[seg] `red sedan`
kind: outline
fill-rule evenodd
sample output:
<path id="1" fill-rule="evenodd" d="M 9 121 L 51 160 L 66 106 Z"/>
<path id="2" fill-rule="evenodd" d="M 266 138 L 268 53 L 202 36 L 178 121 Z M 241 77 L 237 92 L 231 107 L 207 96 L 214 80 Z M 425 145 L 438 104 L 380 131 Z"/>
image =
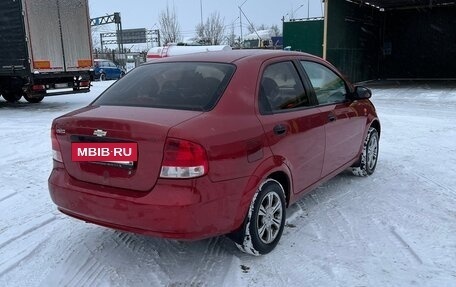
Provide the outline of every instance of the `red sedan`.
<path id="1" fill-rule="evenodd" d="M 320 184 L 350 167 L 356 175 L 365 176 L 373 173 L 377 163 L 380 123 L 370 99 L 370 89 L 350 84 L 332 65 L 321 59 L 304 53 L 281 51 L 241 50 L 195 54 L 161 59 L 138 67 L 110 87 L 88 106 L 55 119 L 52 126 L 53 169 L 49 179 L 50 195 L 60 211 L 75 218 L 116 229 L 166 238 L 194 240 L 226 234 L 235 241 L 241 250 L 255 255 L 267 253 L 274 249 L 281 237 L 285 222 L 287 207 Z"/>

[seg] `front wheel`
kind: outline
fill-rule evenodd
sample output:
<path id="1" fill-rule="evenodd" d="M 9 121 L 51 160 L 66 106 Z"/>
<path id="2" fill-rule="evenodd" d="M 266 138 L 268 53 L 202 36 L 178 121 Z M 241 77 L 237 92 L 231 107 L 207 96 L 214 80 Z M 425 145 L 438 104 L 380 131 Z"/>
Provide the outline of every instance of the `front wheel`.
<path id="1" fill-rule="evenodd" d="M 362 153 L 360 157 L 359 163 L 353 166 L 352 169 L 353 174 L 357 176 L 367 176 L 372 174 L 375 170 L 377 164 L 379 145 L 379 138 L 378 131 L 373 127 L 369 127 L 368 133 L 364 142 L 363 149 Z"/>
<path id="2" fill-rule="evenodd" d="M 237 247 L 242 251 L 256 256 L 266 254 L 272 251 L 278 243 L 281 237 L 284 228 L 286 216 L 285 193 L 283 187 L 278 181 L 272 179 L 268 179 L 261 184 L 251 203 L 245 224 L 242 228 L 240 236 L 240 243 L 236 243 Z"/>

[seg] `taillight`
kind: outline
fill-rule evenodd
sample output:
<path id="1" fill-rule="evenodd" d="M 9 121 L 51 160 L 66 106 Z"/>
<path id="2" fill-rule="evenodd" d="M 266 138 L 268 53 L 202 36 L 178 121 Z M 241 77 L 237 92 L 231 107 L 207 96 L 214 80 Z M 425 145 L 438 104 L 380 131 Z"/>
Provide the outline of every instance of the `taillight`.
<path id="1" fill-rule="evenodd" d="M 90 81 L 81 81 L 79 86 L 82 87 L 89 87 L 90 85 Z"/>
<path id="2" fill-rule="evenodd" d="M 47 88 L 43 85 L 33 85 L 32 88 L 33 91 L 45 91 L 46 89 Z"/>
<path id="3" fill-rule="evenodd" d="M 52 150 L 53 158 L 54 160 L 59 162 L 63 162 L 62 155 L 61 153 L 59 144 L 57 140 L 56 133 L 57 135 L 57 131 L 54 126 L 51 130 L 51 134 Z M 60 130 L 59 130 L 60 132 L 62 131 Z"/>
<path id="4" fill-rule="evenodd" d="M 165 178 L 193 178 L 205 175 L 208 171 L 208 162 L 205 149 L 200 145 L 189 141 L 178 139 L 168 138 L 165 144 L 163 161 L 162 164 L 160 177 Z"/>

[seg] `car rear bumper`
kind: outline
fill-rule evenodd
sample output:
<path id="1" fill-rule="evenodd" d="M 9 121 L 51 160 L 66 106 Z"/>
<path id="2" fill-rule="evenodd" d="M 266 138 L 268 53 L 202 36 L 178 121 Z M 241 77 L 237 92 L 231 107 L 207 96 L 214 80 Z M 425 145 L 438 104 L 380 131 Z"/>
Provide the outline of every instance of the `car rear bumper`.
<path id="1" fill-rule="evenodd" d="M 102 186 L 79 181 L 68 175 L 64 168 L 54 168 L 49 179 L 49 190 L 52 199 L 60 211 L 73 217 L 92 223 L 120 230 L 159 237 L 186 240 L 197 240 L 229 233 L 241 225 L 249 203 L 244 195 L 251 193 L 248 186 L 252 185 L 248 177 L 219 183 L 212 183 L 207 177 L 191 180 L 159 180 L 153 189 L 148 192 L 139 192 Z"/>

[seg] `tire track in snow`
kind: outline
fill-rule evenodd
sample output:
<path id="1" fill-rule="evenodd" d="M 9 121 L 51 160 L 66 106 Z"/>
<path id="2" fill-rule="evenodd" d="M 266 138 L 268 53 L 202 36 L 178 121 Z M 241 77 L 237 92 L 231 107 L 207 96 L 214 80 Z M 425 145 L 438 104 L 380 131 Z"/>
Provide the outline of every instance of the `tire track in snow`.
<path id="1" fill-rule="evenodd" d="M 456 195 L 456 191 L 455 189 L 436 180 L 420 173 L 414 172 L 416 171 L 408 170 L 416 176 L 421 178 L 425 180 L 425 181 L 441 188 L 448 191 L 454 195 Z"/>
<path id="2" fill-rule="evenodd" d="M 56 218 L 54 217 L 23 231 L 21 234 L 11 237 L 2 243 L 0 250 L 0 277 L 11 271 L 27 260 L 32 260 L 35 255 L 40 251 L 47 241 L 50 235 L 48 234 L 43 235 L 41 228 L 47 226 L 46 230 L 50 230 L 49 225 L 56 222 Z"/>
<path id="3" fill-rule="evenodd" d="M 57 286 L 66 286 L 70 287 L 72 286 L 76 287 L 85 286 L 94 286 L 101 281 L 102 283 L 104 278 L 107 274 L 109 270 L 102 265 L 95 256 L 87 256 L 81 257 L 81 252 L 74 251 L 70 256 L 72 261 L 76 258 L 80 258 L 77 262 L 72 262 L 71 266 L 75 263 L 76 269 L 70 270 L 74 273 L 69 274 L 71 276 L 69 280 L 65 280 L 69 277 L 65 276 L 62 276 L 58 282 Z M 84 262 L 78 261 L 83 258 L 85 258 Z M 64 273 L 66 275 L 69 273 Z M 89 254 L 91 253 L 89 250 Z"/>
<path id="4" fill-rule="evenodd" d="M 18 194 L 18 192 L 16 191 L 14 192 L 12 192 L 12 193 L 1 198 L 0 199 L 0 203 Z"/>
<path id="5" fill-rule="evenodd" d="M 33 247 L 29 247 L 21 250 L 15 250 L 16 254 L 12 257 L 8 257 L 4 262 L 0 261 L 0 277 L 2 277 L 3 276 L 17 267 L 23 262 L 29 259 L 32 259 L 37 252 L 41 250 L 43 245 L 44 245 L 46 240 L 44 240 L 37 245 Z M 6 257 L 0 256 L 5 259 Z M 1 256 L 3 254 L 1 253 L 0 253 Z"/>
<path id="6" fill-rule="evenodd" d="M 201 258 L 200 263 L 197 268 L 194 276 L 190 282 L 190 286 L 205 286 L 204 282 L 207 282 L 207 273 L 213 272 L 214 267 L 217 263 L 217 261 L 222 253 L 221 241 L 221 237 L 217 237 L 209 239 L 206 247 L 203 255 Z"/>
<path id="7" fill-rule="evenodd" d="M 90 287 L 95 286 L 112 286 L 114 281 L 121 285 L 129 285 L 121 281 L 113 265 L 118 261 L 111 258 L 112 254 L 116 255 L 115 250 L 116 245 L 112 244 L 114 248 L 106 249 L 105 246 L 109 235 L 105 232 L 98 232 L 102 229 L 95 228 L 93 233 L 89 232 L 85 233 L 85 229 L 81 229 L 80 233 L 76 234 L 71 238 L 67 238 L 69 243 L 65 245 L 65 251 L 61 254 L 61 259 L 40 283 L 40 286 L 52 286 L 81 287 L 86 286 Z"/>
<path id="8" fill-rule="evenodd" d="M 397 232 L 395 227 L 391 226 L 390 229 L 390 231 L 394 236 L 405 248 L 419 264 L 423 264 L 423 262 L 422 260 L 415 251 L 399 233 Z"/>
<path id="9" fill-rule="evenodd" d="M 36 224 L 31 227 L 24 230 L 20 233 L 14 236 L 10 235 L 9 236 L 10 238 L 2 242 L 0 242 L 0 249 L 1 249 L 12 242 L 27 235 L 28 234 L 42 228 L 42 227 L 51 223 L 58 219 L 53 215 L 49 218 L 40 223 Z M 22 226 L 16 228 L 14 231 L 20 230 Z"/>
<path id="10" fill-rule="evenodd" d="M 155 240 L 155 239 L 135 234 L 117 231 L 116 230 L 113 234 L 111 239 L 116 243 L 116 247 L 111 246 L 106 248 L 108 249 L 112 248 L 114 252 L 122 250 L 127 252 L 127 254 L 139 259 L 140 259 L 138 267 L 151 271 L 147 274 L 152 277 L 148 277 L 148 284 L 153 286 L 154 282 L 157 286 L 161 286 L 170 281 L 170 277 L 164 270 L 160 259 L 161 257 L 158 251 L 157 251 L 165 240 L 159 239 Z M 159 244 L 150 244 L 151 241 Z"/>
<path id="11" fill-rule="evenodd" d="M 353 242 L 353 238 L 351 233 L 347 231 L 347 223 L 342 223 L 339 216 L 336 214 L 334 214 L 337 207 L 333 204 L 328 203 L 324 205 L 325 207 L 325 215 L 329 220 L 331 224 L 338 232 L 342 238 L 344 242 Z"/>
<path id="12" fill-rule="evenodd" d="M 65 255 L 65 260 L 59 263 L 54 270 L 51 271 L 46 278 L 42 281 L 40 285 L 47 286 L 64 286 L 69 287 L 73 286 L 77 287 L 82 286 L 91 286 L 100 285 L 100 283 L 105 282 L 106 277 L 110 274 L 110 270 L 104 267 L 98 260 L 96 255 L 92 252 L 83 244 L 75 248 L 68 254 Z"/>
<path id="13" fill-rule="evenodd" d="M 141 263 L 142 268 L 155 269 L 154 272 L 157 284 L 163 286 L 167 281 L 169 286 L 207 286 L 209 281 L 211 286 L 218 286 L 227 282 L 232 276 L 222 275 L 232 266 L 226 262 L 233 262 L 234 256 L 224 248 L 225 238 L 220 237 L 194 242 L 183 242 L 172 240 L 156 239 L 125 233 L 117 232 L 113 238 L 117 245 L 123 246 L 133 252 L 136 257 L 142 256 L 144 261 L 147 261 L 144 267 Z M 180 266 L 183 270 L 176 270 L 176 266 Z M 147 252 L 149 256 L 143 257 Z M 195 258 L 200 258 L 196 263 Z"/>
<path id="14" fill-rule="evenodd" d="M 335 222 L 339 227 L 343 229 L 346 234 L 347 242 L 352 248 L 357 249 L 363 248 L 370 255 L 375 254 L 371 248 L 368 243 L 368 239 L 361 234 L 364 230 L 356 230 L 355 227 L 361 226 L 356 222 L 355 223 L 349 219 L 344 212 L 340 208 L 334 207 L 331 211 L 335 213 L 335 217 L 339 219 L 339 222 Z M 370 218 L 369 216 L 366 218 Z M 356 220 L 356 218 L 352 218 Z"/>

